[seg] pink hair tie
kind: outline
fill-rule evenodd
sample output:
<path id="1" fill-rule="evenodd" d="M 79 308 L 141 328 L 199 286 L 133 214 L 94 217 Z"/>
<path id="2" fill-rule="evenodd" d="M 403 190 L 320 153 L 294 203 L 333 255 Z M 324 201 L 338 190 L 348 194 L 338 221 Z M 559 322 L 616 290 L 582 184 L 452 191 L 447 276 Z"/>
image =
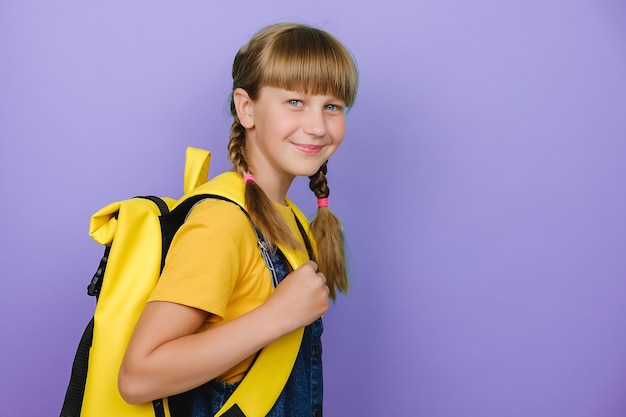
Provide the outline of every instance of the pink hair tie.
<path id="1" fill-rule="evenodd" d="M 328 207 L 328 198 L 319 198 L 317 201 L 318 208 L 319 207 Z"/>
<path id="2" fill-rule="evenodd" d="M 254 175 L 250 174 L 245 174 L 243 177 L 243 181 L 245 185 L 248 181 L 256 182 Z"/>

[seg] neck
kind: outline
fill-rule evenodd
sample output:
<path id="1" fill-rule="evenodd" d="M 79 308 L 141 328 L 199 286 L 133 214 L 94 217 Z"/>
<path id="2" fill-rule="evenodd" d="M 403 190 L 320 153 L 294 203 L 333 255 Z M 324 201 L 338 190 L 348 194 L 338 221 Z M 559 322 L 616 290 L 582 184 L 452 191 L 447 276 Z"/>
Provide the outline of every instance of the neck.
<path id="1" fill-rule="evenodd" d="M 254 175 L 256 183 L 262 188 L 264 192 L 272 202 L 284 205 L 286 204 L 286 195 L 295 177 L 285 178 L 272 178 L 272 176 L 261 173 Z M 237 172 L 236 168 L 232 167 L 230 171 Z"/>
<path id="2" fill-rule="evenodd" d="M 255 172 L 256 183 L 261 187 L 270 200 L 274 203 L 282 204 L 282 205 L 286 204 L 286 196 L 290 186 L 294 179 L 294 176 L 281 177 L 272 172 L 263 172 L 262 170 L 257 174 L 255 169 Z"/>
<path id="3" fill-rule="evenodd" d="M 249 138 L 249 145 L 246 150 L 246 159 L 250 167 L 251 171 L 255 175 L 256 182 L 263 190 L 268 197 L 272 202 L 284 205 L 287 193 L 295 177 L 294 176 L 274 167 L 271 162 L 262 154 L 254 144 L 254 138 L 251 132 L 251 138 Z"/>

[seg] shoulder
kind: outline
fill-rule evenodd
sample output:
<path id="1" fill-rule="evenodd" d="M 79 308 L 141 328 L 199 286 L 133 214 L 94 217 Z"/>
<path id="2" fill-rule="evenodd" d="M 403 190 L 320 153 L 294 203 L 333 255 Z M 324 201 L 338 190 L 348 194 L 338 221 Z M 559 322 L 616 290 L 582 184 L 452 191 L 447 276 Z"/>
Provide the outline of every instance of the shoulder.
<path id="1" fill-rule="evenodd" d="M 169 262 L 181 256 L 188 263 L 190 259 L 195 259 L 202 264 L 208 259 L 212 259 L 210 265 L 225 261 L 236 263 L 240 261 L 240 257 L 253 252 L 257 242 L 256 236 L 248 218 L 238 205 L 225 201 L 209 198 L 199 202 L 191 209 L 187 218 L 174 235 L 167 257 Z"/>
<path id="2" fill-rule="evenodd" d="M 208 197 L 196 203 L 189 213 L 189 219 L 200 217 L 210 217 L 225 216 L 229 217 L 247 219 L 247 217 L 240 206 L 234 202 L 221 200 L 220 199 Z"/>
<path id="3" fill-rule="evenodd" d="M 230 235 L 235 238 L 244 235 L 247 237 L 249 233 L 253 232 L 249 219 L 240 206 L 232 202 L 211 198 L 207 198 L 199 202 L 192 208 L 182 228 L 194 228 L 209 229 L 217 233 Z"/>

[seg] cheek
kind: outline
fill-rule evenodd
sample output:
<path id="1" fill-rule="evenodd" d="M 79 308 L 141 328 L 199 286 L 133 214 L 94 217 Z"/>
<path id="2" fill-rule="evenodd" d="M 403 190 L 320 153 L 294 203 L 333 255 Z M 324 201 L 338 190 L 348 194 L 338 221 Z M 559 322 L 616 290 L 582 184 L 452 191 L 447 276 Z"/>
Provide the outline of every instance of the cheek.
<path id="1" fill-rule="evenodd" d="M 338 120 L 330 126 L 330 132 L 334 143 L 338 146 L 342 143 L 345 135 L 346 130 L 346 126 L 345 119 L 341 120 Z"/>

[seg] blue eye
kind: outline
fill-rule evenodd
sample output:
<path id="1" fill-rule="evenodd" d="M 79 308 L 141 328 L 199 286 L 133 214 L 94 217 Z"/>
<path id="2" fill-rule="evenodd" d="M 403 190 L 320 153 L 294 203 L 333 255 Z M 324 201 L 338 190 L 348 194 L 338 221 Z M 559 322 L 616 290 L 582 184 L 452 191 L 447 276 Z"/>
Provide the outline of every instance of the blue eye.
<path id="1" fill-rule="evenodd" d="M 338 112 L 336 111 L 342 112 L 346 109 L 345 108 L 343 105 L 337 104 L 327 104 L 325 107 L 326 110 L 333 112 Z"/>
<path id="2" fill-rule="evenodd" d="M 295 107 L 301 106 L 302 104 L 303 103 L 299 100 L 295 99 L 292 99 L 288 101 L 289 104 Z"/>

